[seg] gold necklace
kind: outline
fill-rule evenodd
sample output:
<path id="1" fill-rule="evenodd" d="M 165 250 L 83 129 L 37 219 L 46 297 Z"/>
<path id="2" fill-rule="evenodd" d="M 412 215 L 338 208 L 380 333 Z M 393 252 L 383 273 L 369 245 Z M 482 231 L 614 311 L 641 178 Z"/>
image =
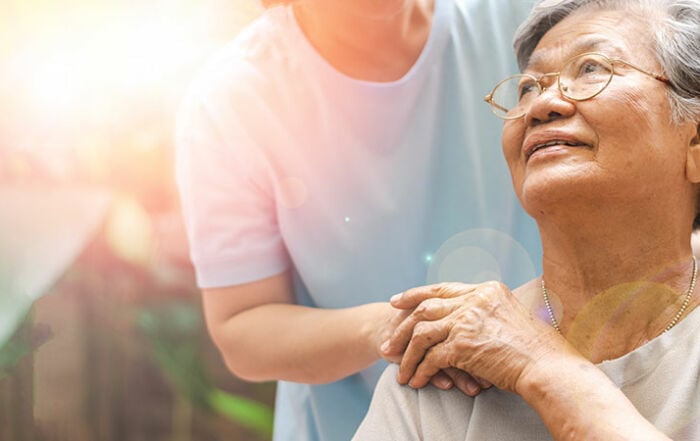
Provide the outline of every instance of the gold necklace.
<path id="1" fill-rule="evenodd" d="M 692 275 L 690 283 L 682 304 L 680 308 L 676 314 L 667 325 L 662 333 L 665 333 L 675 326 L 687 308 L 695 288 L 697 276 L 697 261 L 694 255 L 692 258 L 693 266 Z M 549 300 L 548 292 L 546 288 L 544 278 L 541 278 L 541 285 L 544 302 L 553 327 L 561 334 L 560 326 L 555 316 Z"/>

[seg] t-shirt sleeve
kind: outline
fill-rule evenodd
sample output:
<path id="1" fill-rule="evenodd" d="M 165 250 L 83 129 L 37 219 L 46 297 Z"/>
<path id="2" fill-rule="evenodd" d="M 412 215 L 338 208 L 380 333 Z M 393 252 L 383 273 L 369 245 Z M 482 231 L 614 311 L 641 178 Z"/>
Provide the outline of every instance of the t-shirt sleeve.
<path id="1" fill-rule="evenodd" d="M 260 140 L 256 133 L 261 131 L 263 123 L 251 120 L 261 100 L 255 100 L 255 93 L 241 87 L 237 90 L 228 85 L 242 83 L 234 78 L 223 81 L 199 81 L 207 86 L 190 93 L 181 106 L 176 129 L 176 177 L 181 199 L 181 204 L 198 285 L 202 288 L 220 287 L 245 283 L 271 276 L 282 272 L 289 267 L 289 260 L 279 229 L 276 215 L 274 175 L 260 148 Z"/>

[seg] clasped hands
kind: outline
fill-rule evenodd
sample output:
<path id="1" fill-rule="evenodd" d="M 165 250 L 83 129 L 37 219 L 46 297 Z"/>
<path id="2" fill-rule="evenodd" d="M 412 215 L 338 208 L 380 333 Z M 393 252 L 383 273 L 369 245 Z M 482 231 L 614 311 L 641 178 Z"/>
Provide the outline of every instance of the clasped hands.
<path id="1" fill-rule="evenodd" d="M 393 296 L 390 303 L 397 311 L 392 335 L 380 348 L 383 357 L 400 364 L 398 382 L 419 389 L 430 383 L 441 389 L 456 387 L 467 395 L 474 396 L 492 385 L 516 393 L 518 383 L 529 370 L 555 347 L 566 344 L 563 338 L 548 325 L 533 316 L 504 284 L 497 282 L 488 282 L 480 284 L 445 283 L 415 288 Z"/>

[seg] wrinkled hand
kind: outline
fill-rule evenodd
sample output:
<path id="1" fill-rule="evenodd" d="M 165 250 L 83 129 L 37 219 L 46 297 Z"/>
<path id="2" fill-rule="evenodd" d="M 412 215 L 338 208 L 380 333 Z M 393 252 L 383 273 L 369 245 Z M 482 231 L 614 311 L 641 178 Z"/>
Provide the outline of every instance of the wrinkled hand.
<path id="1" fill-rule="evenodd" d="M 446 283 L 411 289 L 391 299 L 392 306 L 412 312 L 397 326 L 387 345 L 382 348 L 387 355 L 404 353 L 399 368 L 398 382 L 417 388 L 425 386 L 432 377 L 442 370 L 451 371 L 456 369 L 471 374 L 471 379 L 461 381 L 475 381 L 483 388 L 492 384 L 502 389 L 515 392 L 517 383 L 524 371 L 540 357 L 557 347 L 565 345 L 565 340 L 549 326 L 532 316 L 504 284 L 496 282 L 487 282 L 476 285 Z"/>
<path id="2" fill-rule="evenodd" d="M 391 308 L 387 319 L 375 323 L 374 337 L 375 345 L 381 357 L 392 363 L 400 364 L 403 356 L 403 351 L 387 352 L 383 350 L 383 343 L 388 343 L 390 338 L 396 331 L 400 325 L 404 323 L 406 319 L 410 317 L 414 311 L 412 307 L 406 308 Z M 457 369 L 451 369 L 440 370 L 428 380 L 432 385 L 440 389 L 447 390 L 456 387 L 465 393 L 473 396 L 479 393 L 482 386 L 466 373 Z M 485 385 L 486 388 L 491 385 Z"/>

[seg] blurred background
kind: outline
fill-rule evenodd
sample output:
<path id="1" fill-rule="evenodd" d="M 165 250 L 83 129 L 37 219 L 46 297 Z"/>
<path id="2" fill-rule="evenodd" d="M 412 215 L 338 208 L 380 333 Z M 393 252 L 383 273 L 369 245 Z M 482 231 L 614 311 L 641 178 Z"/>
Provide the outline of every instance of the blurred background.
<path id="1" fill-rule="evenodd" d="M 265 440 L 270 438 L 274 385 L 241 383 L 227 372 L 205 331 L 199 298 L 189 261 L 173 176 L 173 129 L 177 106 L 187 86 L 205 60 L 261 12 L 261 1 L 251 0 L 0 0 L 0 441 L 50 440 L 105 441 Z"/>

